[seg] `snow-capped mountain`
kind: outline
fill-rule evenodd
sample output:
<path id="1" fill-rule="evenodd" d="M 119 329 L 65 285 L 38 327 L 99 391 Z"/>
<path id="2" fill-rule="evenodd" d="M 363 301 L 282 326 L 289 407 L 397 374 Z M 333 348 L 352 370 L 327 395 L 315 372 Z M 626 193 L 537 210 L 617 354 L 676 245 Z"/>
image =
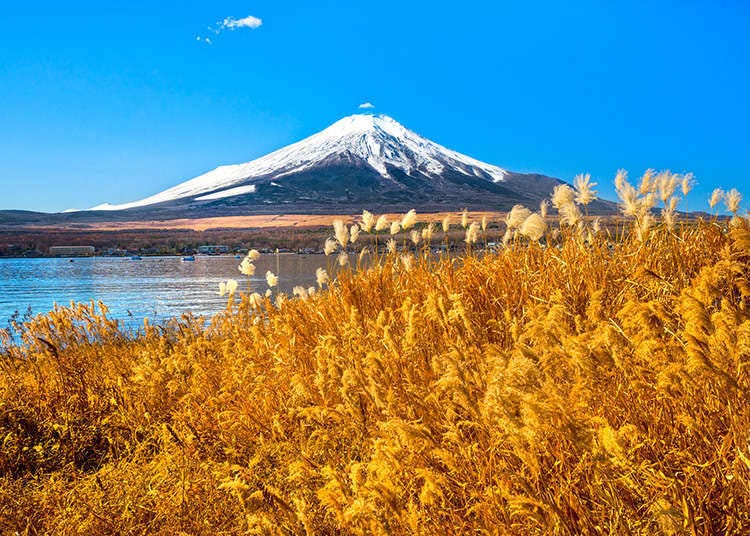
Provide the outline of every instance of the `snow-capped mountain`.
<path id="1" fill-rule="evenodd" d="M 553 188 L 562 181 L 541 175 L 515 173 L 456 152 L 415 133 L 391 118 L 383 115 L 360 114 L 343 118 L 319 133 L 248 163 L 223 166 L 142 200 L 120 204 L 105 204 L 89 209 L 104 217 L 121 219 L 154 218 L 162 219 L 270 213 L 335 213 L 356 212 L 366 208 L 372 210 L 407 210 L 413 207 L 423 211 L 458 210 L 465 207 L 474 210 L 507 210 L 519 202 L 531 207 L 550 195 Z"/>
<path id="2" fill-rule="evenodd" d="M 395 180 L 390 170 L 398 170 L 407 175 L 439 176 L 449 169 L 470 177 L 476 177 L 494 181 L 503 181 L 507 173 L 504 169 L 484 163 L 441 146 L 407 129 L 391 118 L 383 115 L 360 114 L 343 118 L 317 134 L 248 163 L 223 166 L 157 194 L 141 200 L 122 204 L 102 204 L 90 210 L 122 210 L 182 199 L 205 201 L 233 197 L 257 192 L 253 181 L 270 177 L 276 181 L 318 166 L 327 166 L 334 159 L 368 166 L 384 179 Z"/>

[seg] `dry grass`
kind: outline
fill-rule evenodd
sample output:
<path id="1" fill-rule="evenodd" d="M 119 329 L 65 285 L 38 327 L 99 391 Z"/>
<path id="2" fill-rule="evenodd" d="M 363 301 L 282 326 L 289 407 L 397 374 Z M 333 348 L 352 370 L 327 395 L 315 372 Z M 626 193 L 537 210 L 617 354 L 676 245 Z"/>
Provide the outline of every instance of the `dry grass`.
<path id="1" fill-rule="evenodd" d="M 329 289 L 305 298 L 262 302 L 239 296 L 207 326 L 188 316 L 134 338 L 121 336 L 117 324 L 88 306 L 59 310 L 26 325 L 23 343 L 7 341 L 0 374 L 0 532 L 28 534 L 745 534 L 750 530 L 750 225 L 738 218 L 729 226 L 714 220 L 669 229 L 664 225 L 595 233 L 587 224 L 546 233 L 546 247 L 517 236 L 496 254 L 478 255 L 470 244 L 462 257 L 437 259 L 423 250 L 406 262 L 405 244 L 368 270 L 342 273 Z"/>
<path id="2" fill-rule="evenodd" d="M 73 226 L 47 225 L 27 225 L 25 229 L 38 231 L 68 229 L 84 232 L 91 231 L 162 230 L 185 230 L 200 231 L 236 229 L 260 229 L 313 228 L 330 226 L 335 219 L 343 219 L 355 221 L 356 217 L 351 215 L 337 215 L 284 214 L 276 215 L 232 216 L 165 220 L 161 221 L 154 220 L 114 222 L 77 223 Z M 477 217 L 486 216 L 496 219 L 500 217 L 501 213 L 474 211 L 471 216 Z M 437 221 L 448 215 L 455 217 L 460 217 L 460 212 L 445 212 L 430 215 Z M 388 214 L 392 218 L 400 217 L 400 214 Z"/>

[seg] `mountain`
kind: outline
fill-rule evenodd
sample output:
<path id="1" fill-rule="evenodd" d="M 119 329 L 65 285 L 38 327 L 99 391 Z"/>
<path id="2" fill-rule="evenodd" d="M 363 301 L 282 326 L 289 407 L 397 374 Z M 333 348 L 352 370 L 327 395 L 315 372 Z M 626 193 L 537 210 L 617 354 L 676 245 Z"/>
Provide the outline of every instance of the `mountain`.
<path id="1" fill-rule="evenodd" d="M 223 166 L 144 199 L 122 204 L 102 204 L 91 209 L 66 215 L 73 220 L 110 219 L 114 220 L 161 219 L 275 213 L 334 213 L 357 212 L 363 209 L 400 211 L 415 208 L 422 211 L 459 210 L 507 210 L 519 202 L 533 208 L 563 181 L 541 175 L 515 173 L 494 165 L 488 164 L 446 148 L 406 128 L 393 119 L 383 115 L 359 114 L 341 119 L 321 132 L 248 163 Z M 611 203 L 600 202 L 590 207 L 592 212 L 610 212 Z"/>

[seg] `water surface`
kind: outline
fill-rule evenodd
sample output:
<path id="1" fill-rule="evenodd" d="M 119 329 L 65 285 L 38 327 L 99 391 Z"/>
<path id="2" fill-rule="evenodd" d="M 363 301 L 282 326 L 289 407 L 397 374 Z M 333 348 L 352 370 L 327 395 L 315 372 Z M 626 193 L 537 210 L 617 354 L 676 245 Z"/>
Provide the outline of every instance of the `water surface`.
<path id="1" fill-rule="evenodd" d="M 282 254 L 278 255 L 263 255 L 256 263 L 256 275 L 250 280 L 236 269 L 240 261 L 233 256 L 196 256 L 194 262 L 183 262 L 180 257 L 144 257 L 140 259 L 101 257 L 71 259 L 63 258 L 19 259 L 0 259 L 0 328 L 4 327 L 15 312 L 25 313 L 30 309 L 33 315 L 50 311 L 55 304 L 68 305 L 73 302 L 103 301 L 109 308 L 111 317 L 125 321 L 128 325 L 137 326 L 147 317 L 155 322 L 178 316 L 187 311 L 200 315 L 211 315 L 223 309 L 227 300 L 218 295 L 219 283 L 230 278 L 239 280 L 241 291 L 247 291 L 251 284 L 254 291 L 264 292 L 268 288 L 265 281 L 266 270 L 279 274 L 279 291 L 290 292 L 295 285 L 311 286 L 315 281 L 315 270 L 319 267 L 328 268 L 329 258 L 319 255 Z"/>

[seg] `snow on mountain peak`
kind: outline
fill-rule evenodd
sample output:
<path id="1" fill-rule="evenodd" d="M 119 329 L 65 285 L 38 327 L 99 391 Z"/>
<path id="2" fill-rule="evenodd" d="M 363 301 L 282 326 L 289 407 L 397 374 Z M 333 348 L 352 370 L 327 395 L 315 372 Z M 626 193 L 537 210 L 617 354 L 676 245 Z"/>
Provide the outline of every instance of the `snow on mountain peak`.
<path id="1" fill-rule="evenodd" d="M 325 163 L 331 157 L 342 157 L 361 161 L 378 172 L 383 178 L 390 179 L 389 168 L 398 169 L 407 174 L 417 172 L 429 176 L 437 176 L 444 172 L 446 168 L 465 175 L 488 178 L 493 181 L 503 181 L 507 173 L 504 169 L 484 163 L 441 146 L 409 130 L 388 116 L 371 114 L 355 114 L 341 119 L 314 135 L 245 164 L 223 166 L 157 194 L 135 202 L 116 205 L 108 204 L 99 205 L 91 210 L 120 210 L 191 197 L 201 200 L 215 199 L 254 192 L 254 188 L 238 188 L 256 179 L 267 178 L 278 180 L 284 177 Z"/>

